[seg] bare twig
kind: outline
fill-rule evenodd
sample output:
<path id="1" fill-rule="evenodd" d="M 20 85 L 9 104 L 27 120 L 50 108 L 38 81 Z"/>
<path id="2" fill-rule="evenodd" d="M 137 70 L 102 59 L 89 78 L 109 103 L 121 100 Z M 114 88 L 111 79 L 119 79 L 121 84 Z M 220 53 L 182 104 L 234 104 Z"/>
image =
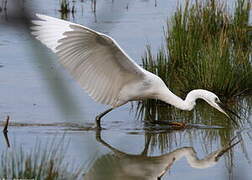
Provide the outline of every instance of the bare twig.
<path id="1" fill-rule="evenodd" d="M 7 116 L 5 125 L 3 131 L 3 132 L 7 146 L 8 147 L 10 147 L 9 139 L 8 138 L 8 130 L 9 120 L 10 118 L 11 117 Z"/>
<path id="2" fill-rule="evenodd" d="M 10 118 L 11 117 L 7 116 L 5 125 L 3 131 L 3 133 L 8 133 L 8 129 L 9 121 Z"/>
<path id="3" fill-rule="evenodd" d="M 5 138 L 6 143 L 8 148 L 10 147 L 10 145 L 8 137 L 8 133 L 3 133 Z"/>

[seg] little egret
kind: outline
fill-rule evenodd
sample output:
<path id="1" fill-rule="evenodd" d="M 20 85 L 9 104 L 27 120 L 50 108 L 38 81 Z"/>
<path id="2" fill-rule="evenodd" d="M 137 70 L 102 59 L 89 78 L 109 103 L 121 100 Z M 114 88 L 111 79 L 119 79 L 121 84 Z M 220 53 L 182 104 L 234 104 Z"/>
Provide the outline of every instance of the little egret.
<path id="1" fill-rule="evenodd" d="M 154 99 L 158 99 L 174 106 L 182 110 L 192 110 L 196 103 L 196 99 L 202 99 L 204 100 L 213 107 L 228 116 L 224 110 L 218 97 L 213 93 L 209 91 L 201 89 L 193 90 L 189 92 L 184 100 L 174 94 L 170 91 L 162 80 L 162 79 L 152 73 L 145 70 L 132 60 L 120 47 L 115 40 L 104 34 L 93 30 L 81 25 L 40 14 L 36 14 L 39 20 L 33 20 L 32 33 L 36 38 L 58 55 L 59 61 L 71 74 L 86 92 L 97 102 L 111 106 L 111 108 L 100 114 L 96 118 L 96 122 L 97 128 L 101 128 L 100 123 L 100 119 L 107 113 L 116 108 L 125 104 L 130 101 L 146 99 L 149 98 Z"/>
<path id="2" fill-rule="evenodd" d="M 192 147 L 185 147 L 177 148 L 167 153 L 163 153 L 160 155 L 155 154 L 155 156 L 149 155 L 150 143 L 150 139 L 147 138 L 147 144 L 146 142 L 142 152 L 137 154 L 133 154 L 125 152 L 114 147 L 104 140 L 101 135 L 101 131 L 97 131 L 96 136 L 97 141 L 110 150 L 110 152 L 102 155 L 98 158 L 92 164 L 84 176 L 84 180 L 99 180 L 103 179 L 124 180 L 161 180 L 162 178 L 167 172 L 174 165 L 184 157 L 187 161 L 188 165 L 193 168 L 200 169 L 204 169 L 216 166 L 222 156 L 242 141 L 236 137 L 232 138 L 229 142 L 221 147 L 205 156 L 201 160 L 198 156 L 194 148 Z M 173 168 L 173 173 L 175 172 Z"/>

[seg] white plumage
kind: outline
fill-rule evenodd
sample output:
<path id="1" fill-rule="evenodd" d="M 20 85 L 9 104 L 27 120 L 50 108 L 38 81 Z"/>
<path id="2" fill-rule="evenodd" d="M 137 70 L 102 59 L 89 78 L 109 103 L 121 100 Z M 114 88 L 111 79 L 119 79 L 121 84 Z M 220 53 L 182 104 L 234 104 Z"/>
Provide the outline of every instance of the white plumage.
<path id="1" fill-rule="evenodd" d="M 43 15 L 37 15 L 42 20 L 34 20 L 33 22 L 36 26 L 31 27 L 33 31 L 32 33 L 39 40 L 58 55 L 60 62 L 73 76 L 88 93 L 92 98 L 98 102 L 116 107 L 119 103 L 117 98 L 122 87 L 133 80 L 144 76 L 143 69 L 130 59 L 117 44 L 114 40 L 104 34 L 99 33 L 80 25 Z"/>
<path id="2" fill-rule="evenodd" d="M 112 106 L 113 107 L 96 117 L 98 125 L 100 127 L 100 118 L 110 111 L 114 108 L 123 105 L 129 101 L 134 100 L 149 98 L 159 99 L 184 110 L 191 110 L 195 105 L 195 101 L 197 98 L 201 98 L 220 111 L 226 114 L 220 107 L 218 103 L 220 103 L 219 99 L 214 93 L 204 90 L 194 90 L 189 93 L 184 101 L 174 94 L 168 89 L 163 81 L 157 76 L 143 69 L 130 58 L 111 37 L 108 36 L 90 29 L 84 26 L 55 18 L 44 15 L 37 14 L 37 17 L 41 20 L 33 20 L 32 33 L 34 36 L 49 48 L 58 55 L 60 63 L 64 66 L 95 101 Z"/>

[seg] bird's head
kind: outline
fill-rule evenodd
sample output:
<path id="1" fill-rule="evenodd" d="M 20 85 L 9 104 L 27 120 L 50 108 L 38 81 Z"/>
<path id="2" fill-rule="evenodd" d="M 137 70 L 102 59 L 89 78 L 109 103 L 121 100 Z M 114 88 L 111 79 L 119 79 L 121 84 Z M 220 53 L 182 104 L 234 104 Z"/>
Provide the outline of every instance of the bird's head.
<path id="1" fill-rule="evenodd" d="M 215 151 L 207 155 L 202 159 L 200 159 L 197 157 L 197 153 L 195 151 L 192 147 L 188 147 L 182 148 L 180 149 L 183 149 L 183 152 L 187 159 L 191 167 L 198 168 L 202 169 L 211 167 L 215 165 L 216 165 L 219 160 L 224 154 L 230 150 L 235 146 L 241 142 L 238 138 L 237 136 L 233 138 L 227 143 L 227 144 Z M 235 142 L 236 138 L 237 139 L 239 140 L 237 141 Z"/>
<path id="2" fill-rule="evenodd" d="M 205 95 L 203 98 L 209 105 L 210 105 L 219 111 L 223 113 L 228 117 L 229 117 L 229 116 L 225 110 L 223 103 L 222 103 L 218 97 L 218 96 L 211 92 L 208 92 L 206 97 Z"/>
<path id="3" fill-rule="evenodd" d="M 217 95 L 209 91 L 205 91 L 207 92 L 205 96 L 202 97 L 202 99 L 203 99 L 210 105 L 216 109 L 224 114 L 230 119 L 237 125 L 237 122 L 227 113 L 229 113 L 236 116 L 236 117 L 240 118 L 237 114 L 230 109 L 224 104 L 221 102 Z"/>

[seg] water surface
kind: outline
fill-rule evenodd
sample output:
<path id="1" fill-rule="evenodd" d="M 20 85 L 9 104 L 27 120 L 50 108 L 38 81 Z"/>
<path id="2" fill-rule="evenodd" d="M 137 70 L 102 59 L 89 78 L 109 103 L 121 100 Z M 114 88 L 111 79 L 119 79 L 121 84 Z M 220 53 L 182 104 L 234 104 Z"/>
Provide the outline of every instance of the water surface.
<path id="1" fill-rule="evenodd" d="M 3 121 L 8 114 L 13 124 L 9 128 L 9 138 L 12 148 L 17 148 L 21 145 L 28 150 L 33 148 L 38 141 L 44 144 L 53 139 L 62 140 L 62 135 L 65 135 L 65 141 L 70 141 L 66 156 L 68 161 L 74 164 L 84 164 L 85 179 L 142 179 L 155 179 L 163 172 L 163 179 L 234 179 L 251 179 L 251 161 L 252 147 L 250 130 L 252 118 L 250 108 L 245 109 L 242 117 L 244 122 L 241 129 L 234 128 L 226 118 L 206 105 L 201 106 L 193 113 L 179 115 L 180 111 L 173 114 L 171 110 L 163 113 L 170 113 L 169 117 L 192 123 L 200 126 L 183 130 L 170 130 L 164 126 L 160 127 L 149 125 L 136 118 L 136 108 L 128 104 L 113 111 L 102 120 L 102 126 L 106 129 L 99 133 L 90 129 L 94 124 L 94 117 L 99 113 L 108 108 L 93 101 L 56 61 L 56 56 L 49 50 L 31 37 L 24 23 L 17 23 L 23 6 L 33 13 L 40 13 L 60 18 L 59 7 L 59 0 L 48 1 L 31 0 L 29 1 L 8 1 L 7 12 L 2 11 L 0 15 L 0 83 L 1 98 L 0 105 L 1 110 L 0 117 Z M 108 34 L 118 41 L 121 46 L 137 63 L 141 64 L 141 57 L 144 53 L 147 44 L 151 44 L 155 51 L 162 43 L 163 31 L 167 18 L 169 19 L 177 6 L 177 1 L 157 0 L 158 1 L 140 0 L 112 1 L 102 0 L 97 2 L 96 12 L 93 12 L 92 1 L 75 1 L 76 11 L 74 16 L 70 13 L 67 18 L 68 20 L 85 25 L 98 31 Z M 182 149 L 194 149 L 200 159 L 217 150 L 223 148 L 238 133 L 243 141 L 221 157 L 218 162 L 211 167 L 202 169 L 192 167 L 184 156 L 179 159 L 177 155 L 169 156 L 171 152 L 176 152 Z M 6 152 L 6 145 L 3 136 L 1 150 Z"/>

